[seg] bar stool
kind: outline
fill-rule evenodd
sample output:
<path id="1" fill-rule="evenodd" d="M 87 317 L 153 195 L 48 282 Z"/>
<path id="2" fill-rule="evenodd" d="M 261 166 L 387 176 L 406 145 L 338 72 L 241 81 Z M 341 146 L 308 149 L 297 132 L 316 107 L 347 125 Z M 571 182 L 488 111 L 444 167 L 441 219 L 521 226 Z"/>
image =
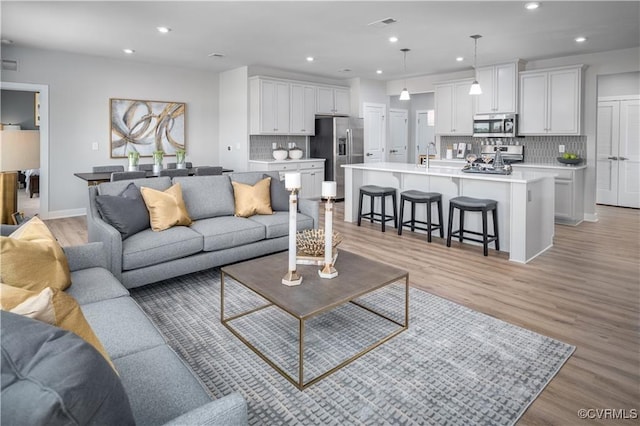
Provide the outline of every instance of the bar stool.
<path id="1" fill-rule="evenodd" d="M 497 213 L 497 201 L 488 199 L 480 199 L 463 196 L 451 198 L 449 208 L 447 248 L 451 246 L 451 237 L 456 235 L 461 243 L 465 239 L 483 243 L 484 252 L 484 256 L 488 256 L 488 243 L 493 241 L 496 250 L 499 250 L 498 222 Z M 464 213 L 468 211 L 482 212 L 482 233 L 464 229 Z M 459 209 L 459 229 L 452 233 L 452 227 L 454 208 Z M 487 214 L 488 210 L 492 212 L 494 234 L 489 236 L 487 228 Z M 482 240 L 464 236 L 464 233 L 466 233 L 482 236 Z"/>
<path id="2" fill-rule="evenodd" d="M 357 225 L 361 226 L 361 218 L 370 219 L 371 223 L 376 222 L 380 222 L 381 224 L 382 232 L 385 232 L 385 225 L 387 221 L 393 221 L 393 225 L 395 228 L 397 222 L 396 197 L 396 189 L 389 187 L 382 187 L 375 185 L 366 185 L 361 187 L 360 186 L 359 195 L 358 218 Z M 366 213 L 362 213 L 362 207 L 364 194 L 370 197 L 370 212 Z M 393 215 L 386 215 L 386 197 L 391 195 L 393 206 Z M 381 197 L 381 213 L 374 213 L 374 203 L 375 197 Z"/>
<path id="3" fill-rule="evenodd" d="M 408 190 L 401 193 L 399 222 L 398 231 L 398 235 L 402 235 L 403 226 L 409 226 L 414 233 L 415 229 L 427 231 L 427 241 L 432 242 L 432 230 L 440 230 L 440 237 L 444 239 L 442 209 L 442 197 L 440 193 L 432 192 L 426 192 L 415 190 Z M 416 204 L 427 204 L 427 222 L 415 220 L 415 210 Z M 431 208 L 433 201 L 437 203 L 439 223 L 435 224 L 432 223 L 431 214 Z M 404 222 L 404 205 L 406 201 L 411 202 L 411 219 Z M 417 224 L 426 225 L 426 227 L 415 226 Z"/>

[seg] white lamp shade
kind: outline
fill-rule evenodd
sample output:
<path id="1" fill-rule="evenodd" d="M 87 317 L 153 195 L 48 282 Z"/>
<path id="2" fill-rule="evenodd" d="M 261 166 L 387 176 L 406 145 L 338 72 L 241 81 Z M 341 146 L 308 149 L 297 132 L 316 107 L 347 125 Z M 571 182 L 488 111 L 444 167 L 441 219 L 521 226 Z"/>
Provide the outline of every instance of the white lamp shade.
<path id="1" fill-rule="evenodd" d="M 337 183 L 334 181 L 323 181 L 322 184 L 322 189 L 321 196 L 327 198 L 332 197 L 336 197 L 337 191 Z"/>
<path id="2" fill-rule="evenodd" d="M 399 99 L 400 100 L 410 100 L 410 95 L 407 89 L 405 88 L 404 88 L 401 93 Z"/>
<path id="3" fill-rule="evenodd" d="M 24 170 L 31 169 L 36 169 L 40 167 L 40 132 L 36 130 L 12 131 L 0 130 L 0 171 L 5 172 Z"/>
<path id="4" fill-rule="evenodd" d="M 474 80 L 474 81 L 471 86 L 469 91 L 469 95 L 478 95 L 482 94 L 482 90 L 477 80 Z"/>
<path id="5" fill-rule="evenodd" d="M 285 188 L 289 190 L 295 189 L 299 189 L 301 186 L 301 177 L 300 173 L 286 173 L 285 176 Z"/>

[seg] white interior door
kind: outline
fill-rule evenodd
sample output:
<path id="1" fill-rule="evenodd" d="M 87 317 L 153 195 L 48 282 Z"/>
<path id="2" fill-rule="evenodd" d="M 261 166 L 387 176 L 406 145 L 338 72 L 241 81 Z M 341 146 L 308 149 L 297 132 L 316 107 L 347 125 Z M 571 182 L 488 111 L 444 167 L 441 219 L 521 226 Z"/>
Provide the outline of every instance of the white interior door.
<path id="1" fill-rule="evenodd" d="M 597 183 L 596 202 L 601 204 L 618 205 L 618 172 L 619 162 L 617 159 L 618 151 L 619 129 L 619 101 L 601 101 L 598 103 L 597 118 L 597 162 L 596 166 L 597 170 Z"/>
<path id="2" fill-rule="evenodd" d="M 640 208 L 640 100 L 624 100 L 620 102 L 620 122 L 618 159 L 619 167 L 618 198 L 618 203 L 620 206 Z"/>
<path id="3" fill-rule="evenodd" d="M 435 142 L 435 121 L 434 110 L 420 110 L 416 112 L 416 158 L 420 155 L 426 155 L 428 154 L 437 155 L 437 150 Z"/>
<path id="4" fill-rule="evenodd" d="M 394 109 L 390 109 L 389 117 L 390 133 L 390 138 L 387 151 L 388 155 L 388 161 L 402 163 L 407 163 L 408 159 L 407 155 L 408 137 L 408 110 Z"/>
<path id="5" fill-rule="evenodd" d="M 364 162 L 378 162 L 382 161 L 384 157 L 384 153 L 386 129 L 386 104 L 363 103 L 364 127 Z"/>

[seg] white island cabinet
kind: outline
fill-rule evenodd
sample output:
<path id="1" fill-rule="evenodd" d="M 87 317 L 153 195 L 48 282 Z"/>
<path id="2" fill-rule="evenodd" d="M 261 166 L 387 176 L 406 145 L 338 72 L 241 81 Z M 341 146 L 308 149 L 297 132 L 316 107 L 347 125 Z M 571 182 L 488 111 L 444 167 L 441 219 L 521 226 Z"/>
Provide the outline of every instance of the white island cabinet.
<path id="1" fill-rule="evenodd" d="M 438 167 L 424 168 L 413 164 L 390 163 L 345 164 L 345 195 L 344 216 L 346 222 L 357 222 L 359 188 L 363 185 L 378 185 L 398 188 L 398 199 L 401 191 L 412 189 L 442 193 L 445 231 L 448 219 L 449 199 L 459 196 L 492 199 L 498 202 L 498 213 L 500 244 L 500 249 L 509 253 L 509 260 L 524 263 L 528 262 L 552 246 L 554 233 L 554 174 L 550 173 L 514 171 L 511 175 L 467 174 L 456 168 Z M 481 214 L 466 214 L 465 219 L 465 229 L 481 231 Z M 418 215 L 422 212 L 417 212 L 418 220 L 426 220 Z M 457 230 L 457 219 L 453 225 Z M 379 203 L 374 207 L 379 210 Z"/>

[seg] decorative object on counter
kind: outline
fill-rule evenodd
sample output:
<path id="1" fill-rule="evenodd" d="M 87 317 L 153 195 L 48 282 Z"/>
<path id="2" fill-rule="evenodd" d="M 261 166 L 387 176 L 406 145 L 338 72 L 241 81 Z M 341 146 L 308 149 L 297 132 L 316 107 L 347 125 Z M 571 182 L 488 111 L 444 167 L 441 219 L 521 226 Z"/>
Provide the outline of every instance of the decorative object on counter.
<path id="1" fill-rule="evenodd" d="M 418 166 L 422 167 L 426 167 L 428 166 L 428 162 L 429 160 L 427 155 L 419 155 L 418 158 Z"/>
<path id="2" fill-rule="evenodd" d="M 399 100 L 410 100 L 410 95 L 406 87 L 406 56 L 410 49 L 406 48 L 400 49 L 402 53 L 403 51 L 404 58 L 403 62 L 404 66 L 404 75 L 405 73 L 404 87 L 399 97 Z"/>
<path id="3" fill-rule="evenodd" d="M 288 271 L 282 280 L 282 284 L 289 286 L 301 285 L 302 281 L 302 276 L 299 275 L 296 270 L 296 255 L 297 213 L 297 192 L 301 186 L 301 177 L 300 173 L 285 173 L 285 188 L 291 192 L 289 198 L 289 236 L 288 259 Z"/>
<path id="4" fill-rule="evenodd" d="M 301 159 L 303 156 L 303 150 L 300 148 L 296 146 L 292 147 L 294 148 L 289 149 L 288 154 L 289 158 L 294 159 Z"/>
<path id="5" fill-rule="evenodd" d="M 453 150 L 452 146 L 448 145 L 446 151 L 445 159 L 453 159 Z"/>
<path id="6" fill-rule="evenodd" d="M 279 147 L 274 150 L 273 150 L 272 154 L 274 159 L 279 161 L 287 159 L 288 155 L 288 151 L 283 148 Z"/>
<path id="7" fill-rule="evenodd" d="M 500 170 L 504 168 L 505 165 L 502 156 L 501 150 L 496 150 L 495 155 L 493 162 L 493 166 L 496 170 Z"/>
<path id="8" fill-rule="evenodd" d="M 561 157 L 557 157 L 557 161 L 563 164 L 568 165 L 575 165 L 579 164 L 584 160 L 577 155 L 578 154 L 566 152 Z"/>
<path id="9" fill-rule="evenodd" d="M 159 150 L 153 152 L 153 173 L 155 174 L 159 174 L 163 167 L 163 163 L 164 151 Z"/>
<path id="10" fill-rule="evenodd" d="M 128 167 L 128 171 L 138 171 L 139 159 L 139 153 L 136 151 L 130 151 L 128 154 L 128 159 L 129 163 Z"/>
<path id="11" fill-rule="evenodd" d="M 433 142 L 433 141 L 429 143 L 427 149 L 427 155 L 428 155 L 430 159 L 435 159 L 437 155 L 437 150 L 435 142 Z"/>
<path id="12" fill-rule="evenodd" d="M 134 150 L 144 157 L 152 157 L 154 151 L 163 151 L 168 155 L 172 155 L 179 149 L 185 149 L 185 126 L 186 104 L 177 102 L 149 101 L 145 100 L 115 99 L 111 98 L 110 103 L 110 146 L 112 158 L 125 158 L 128 152 Z"/>
<path id="13" fill-rule="evenodd" d="M 331 279 L 338 276 L 338 271 L 334 268 L 333 259 L 334 236 L 333 229 L 333 200 L 335 199 L 337 192 L 337 183 L 334 181 L 322 181 L 322 197 L 326 198 L 325 211 L 325 230 L 324 235 L 325 239 L 324 258 L 324 268 L 318 272 L 321 278 Z"/>
<path id="14" fill-rule="evenodd" d="M 186 150 L 181 148 L 180 149 L 176 149 L 176 169 L 185 169 L 186 167 Z"/>
<path id="15" fill-rule="evenodd" d="M 469 95 L 482 95 L 482 90 L 478 81 L 477 80 L 477 43 L 478 39 L 482 37 L 482 35 L 476 34 L 469 37 L 474 39 L 474 80 L 471 86 L 469 91 Z"/>

